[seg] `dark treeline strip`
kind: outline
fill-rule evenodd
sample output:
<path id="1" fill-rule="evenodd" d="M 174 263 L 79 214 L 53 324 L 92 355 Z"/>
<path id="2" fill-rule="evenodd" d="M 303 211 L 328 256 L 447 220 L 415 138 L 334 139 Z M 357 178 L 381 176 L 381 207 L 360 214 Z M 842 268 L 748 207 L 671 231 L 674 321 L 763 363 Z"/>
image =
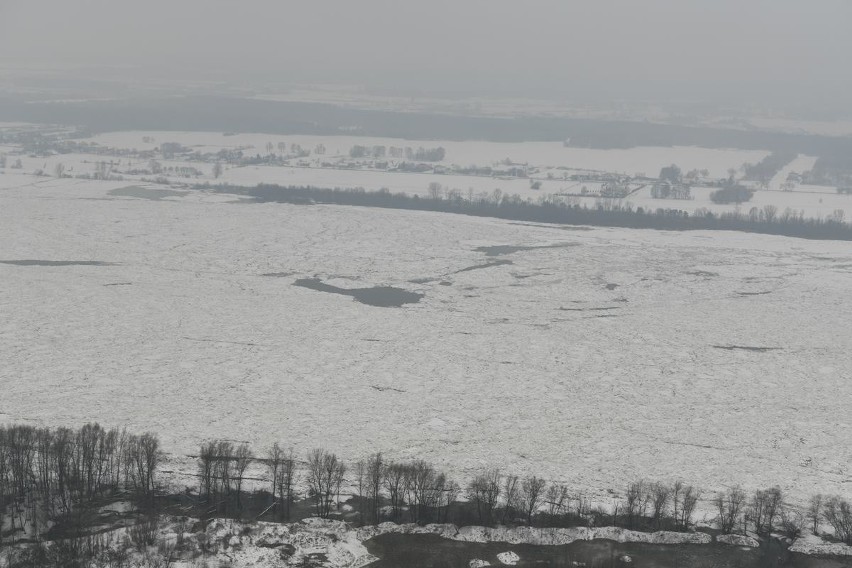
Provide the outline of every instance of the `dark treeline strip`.
<path id="1" fill-rule="evenodd" d="M 561 142 L 570 139 L 571 146 L 608 149 L 642 146 L 693 146 L 793 152 L 839 160 L 849 169 L 852 158 L 852 138 L 752 130 L 743 130 L 653 123 L 544 116 L 522 116 L 511 118 L 355 109 L 330 104 L 286 101 L 268 101 L 230 97 L 200 96 L 131 99 L 110 101 L 40 102 L 6 96 L 0 99 L 0 120 L 79 125 L 99 131 L 138 130 L 173 130 L 255 132 L 274 134 L 335 135 L 352 132 L 352 125 L 359 125 L 354 135 L 401 138 L 412 140 L 484 140 L 498 142 L 553 141 Z"/>
<path id="2" fill-rule="evenodd" d="M 240 508 L 239 490 L 247 467 L 255 460 L 267 472 L 263 479 L 267 504 L 265 511 L 273 511 L 273 520 L 289 520 L 293 503 L 300 495 L 312 503 L 313 513 L 322 518 L 336 516 L 347 518 L 341 507 L 341 486 L 353 487 L 357 521 L 363 524 L 376 524 L 386 521 L 422 524 L 434 522 L 462 525 L 519 525 L 551 527 L 616 526 L 634 530 L 651 531 L 663 530 L 688 531 L 695 529 L 693 518 L 703 491 L 681 481 L 662 483 L 642 480 L 628 484 L 622 498 L 612 498 L 609 507 L 593 503 L 592 498 L 561 483 L 551 483 L 534 475 L 522 477 L 503 473 L 498 469 L 482 470 L 463 486 L 424 460 L 389 461 L 379 452 L 350 466 L 326 449 L 313 449 L 300 462 L 292 450 L 285 452 L 276 442 L 262 458 L 256 458 L 246 444 L 235 447 L 229 442 L 213 441 L 202 445 L 198 459 L 200 497 L 214 510 L 239 516 Z M 836 538 L 852 545 L 852 508 L 847 500 L 840 497 L 813 496 L 807 511 L 802 511 L 785 505 L 782 492 L 778 486 L 754 491 L 750 496 L 738 486 L 709 496 L 717 513 L 716 524 L 722 533 L 752 533 L 767 537 L 779 530 L 794 541 L 807 526 L 816 535 L 822 522 L 830 525 Z"/>
<path id="3" fill-rule="evenodd" d="M 817 240 L 852 240 L 852 225 L 843 222 L 841 216 L 824 219 L 807 218 L 788 209 L 781 213 L 776 206 L 753 207 L 746 213 L 714 213 L 708 210 L 700 210 L 691 215 L 684 211 L 658 209 L 654 211 L 601 200 L 600 205 L 592 208 L 569 204 L 554 196 L 541 196 L 536 202 L 513 195 L 504 195 L 497 191 L 493 193 L 464 196 L 456 190 L 437 197 L 425 197 L 390 192 L 386 189 L 370 192 L 360 189 L 331 189 L 260 184 L 254 188 L 224 185 L 198 184 L 195 188 L 208 189 L 250 196 L 261 202 L 274 202 L 296 204 L 335 204 L 422 211 L 442 212 L 529 222 L 626 228 L 680 231 L 695 230 L 726 230 L 794 237 Z"/>
<path id="4" fill-rule="evenodd" d="M 745 179 L 767 183 L 783 168 L 797 157 L 797 153 L 790 151 L 774 151 L 756 164 L 745 164 Z"/>

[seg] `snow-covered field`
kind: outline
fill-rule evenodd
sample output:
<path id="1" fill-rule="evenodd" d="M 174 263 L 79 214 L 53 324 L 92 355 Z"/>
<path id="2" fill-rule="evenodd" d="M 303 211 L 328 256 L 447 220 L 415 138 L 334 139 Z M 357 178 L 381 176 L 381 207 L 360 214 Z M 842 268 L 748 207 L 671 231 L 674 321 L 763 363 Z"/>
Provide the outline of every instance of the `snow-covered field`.
<path id="1" fill-rule="evenodd" d="M 244 147 L 247 155 L 258 153 L 265 155 L 267 143 L 298 144 L 311 151 L 320 143 L 326 147 L 326 158 L 348 154 L 354 145 L 371 146 L 426 148 L 445 147 L 446 155 L 443 164 L 471 165 L 486 166 L 506 159 L 539 167 L 567 167 L 580 170 L 594 170 L 634 175 L 638 173 L 656 177 L 662 167 L 675 163 L 685 171 L 693 169 L 707 169 L 712 177 L 726 177 L 728 168 L 739 168 L 744 162 L 757 163 L 769 153 L 764 151 L 722 150 L 694 147 L 643 147 L 607 150 L 565 147 L 559 142 L 502 143 L 473 140 L 469 141 L 413 140 L 348 136 L 286 136 L 263 134 L 242 134 L 228 135 L 206 132 L 156 132 L 129 131 L 106 133 L 92 137 L 89 141 L 108 147 L 144 150 L 154 149 L 164 142 L 176 142 L 201 152 L 216 152 L 222 149 Z M 148 136 L 153 140 L 147 143 L 142 140 Z"/>
<path id="2" fill-rule="evenodd" d="M 600 191 L 600 183 L 563 180 L 542 180 L 540 190 L 531 189 L 528 179 L 435 174 L 292 167 L 254 166 L 227 168 L 217 181 L 212 176 L 212 164 L 176 161 L 163 161 L 164 166 L 197 168 L 203 172 L 203 177 L 190 179 L 174 176 L 166 176 L 173 184 L 198 183 L 206 181 L 251 186 L 261 183 L 302 186 L 351 188 L 358 187 L 371 191 L 387 188 L 392 191 L 427 196 L 432 183 L 439 183 L 445 191 L 456 190 L 464 197 L 486 193 L 492 195 L 498 189 L 504 194 L 514 194 L 533 199 L 548 195 L 576 195 L 585 187 L 590 191 L 590 196 L 572 198 L 589 207 L 595 207 L 598 198 L 593 193 Z M 736 211 L 746 213 L 753 207 L 762 208 L 767 205 L 774 205 L 781 214 L 789 207 L 795 213 L 803 212 L 807 218 L 824 218 L 834 215 L 836 210 L 843 210 L 847 220 L 852 218 L 852 196 L 840 194 L 830 188 L 814 186 L 799 186 L 796 191 L 761 190 L 756 192 L 750 202 L 742 204 L 714 204 L 709 197 L 716 188 L 692 187 L 693 200 L 653 199 L 649 185 L 626 198 L 621 203 L 653 210 L 660 208 L 684 210 L 691 213 L 703 208 L 717 212 Z M 48 183 L 48 178 L 40 178 L 30 175 L 37 168 L 50 175 L 58 162 L 66 165 L 66 175 L 93 174 L 96 163 L 106 158 L 97 155 L 70 154 L 45 158 L 22 158 L 23 166 L 21 170 L 6 169 L 6 175 L 0 175 L 0 187 Z M 138 160 L 124 161 L 121 168 L 146 166 Z M 141 176 L 123 176 L 127 179 L 117 185 L 135 184 Z"/>
<path id="3" fill-rule="evenodd" d="M 89 420 L 159 433 L 176 466 L 188 474 L 199 441 L 216 436 L 251 441 L 258 452 L 276 440 L 302 451 L 322 445 L 351 460 L 380 449 L 393 459 L 426 458 L 463 479 L 485 465 L 542 475 L 600 495 L 640 476 L 663 480 L 678 477 L 709 490 L 740 482 L 748 487 L 777 484 L 799 501 L 814 492 L 847 493 L 852 482 L 849 402 L 852 398 L 852 360 L 848 355 L 852 253 L 849 244 L 720 232 L 671 233 L 620 229 L 559 228 L 441 214 L 339 207 L 236 203 L 230 196 L 191 191 L 181 195 L 133 190 L 119 197 L 109 192 L 128 184 L 0 175 L 0 260 L 99 261 L 112 264 L 51 266 L 0 263 L 0 420 L 74 426 Z M 388 285 L 426 294 L 420 302 L 400 308 L 376 308 L 343 296 L 292 286 L 297 278 L 315 276 L 344 289 Z M 496 245 L 532 247 L 518 250 L 476 249 Z"/>
<path id="4" fill-rule="evenodd" d="M 233 134 L 190 132 L 131 131 L 100 134 L 88 140 L 109 148 L 128 150 L 153 150 L 165 142 L 177 142 L 200 152 L 216 152 L 223 149 L 242 149 L 246 155 L 266 154 L 268 142 L 278 154 L 278 143 L 297 144 L 312 152 L 320 143 L 327 149 L 324 155 L 313 155 L 303 160 L 305 167 L 297 167 L 295 159 L 282 166 L 226 166 L 219 179 L 213 177 L 213 163 L 159 159 L 163 167 L 198 169 L 202 176 L 186 178 L 167 171 L 160 174 L 174 183 L 214 182 L 253 186 L 259 183 L 340 188 L 361 187 L 371 192 L 385 187 L 393 192 L 428 195 L 430 184 L 439 183 L 445 191 L 456 190 L 463 196 L 500 193 L 535 199 L 548 195 L 577 195 L 587 189 L 589 196 L 571 198 L 590 207 L 595 207 L 601 183 L 594 181 L 571 181 L 570 175 L 591 172 L 657 175 L 661 167 L 676 162 L 684 171 L 707 168 L 711 177 L 725 177 L 729 168 L 737 168 L 745 162 L 756 163 L 765 156 L 767 152 L 680 147 L 669 148 L 641 147 L 625 150 L 598 150 L 564 147 L 558 143 L 535 142 L 515 143 L 424 141 L 346 136 L 278 136 L 263 134 Z M 714 188 L 697 186 L 692 189 L 693 200 L 652 199 L 650 184 L 629 195 L 622 203 L 647 209 L 677 209 L 692 212 L 702 208 L 717 212 L 748 211 L 753 207 L 776 206 L 780 215 L 786 210 L 812 218 L 827 218 L 842 210 L 846 219 L 852 219 L 852 196 L 838 194 L 834 188 L 798 185 L 794 191 L 780 191 L 790 172 L 802 173 L 813 168 L 816 157 L 799 156 L 779 172 L 765 190 L 757 191 L 751 201 L 742 205 L 713 203 L 709 197 Z M 536 169 L 533 175 L 541 187 L 532 190 L 531 179 L 430 173 L 408 173 L 375 169 L 343 169 L 321 166 L 324 161 L 335 163 L 348 158 L 349 149 L 355 145 L 397 147 L 446 147 L 444 166 L 494 166 L 507 158 L 516 163 L 525 163 Z M 67 176 L 93 175 L 99 161 L 114 161 L 113 174 L 122 175 L 129 184 L 151 175 L 131 175 L 128 171 L 148 168 L 148 160 L 98 154 L 63 154 L 44 157 L 20 155 L 13 146 L 5 146 L 0 151 L 8 154 L 6 176 L 0 176 L 0 186 L 20 183 L 1 179 L 10 175 L 40 171 L 53 176 L 58 163 L 63 165 Z M 18 158 L 23 167 L 18 170 L 11 167 Z"/>
<path id="5" fill-rule="evenodd" d="M 658 208 L 683 210 L 692 213 L 699 209 L 707 209 L 717 213 L 738 211 L 745 214 L 753 207 L 761 209 L 768 205 L 776 206 L 780 215 L 788 208 L 795 214 L 803 213 L 805 218 L 827 218 L 833 216 L 837 210 L 842 210 L 847 221 L 852 220 L 852 195 L 839 194 L 835 191 L 829 192 L 828 188 L 816 186 L 799 186 L 796 191 L 757 190 L 749 202 L 740 204 L 715 204 L 710 199 L 710 194 L 717 188 L 693 187 L 691 193 L 694 199 L 690 200 L 656 199 L 651 197 L 651 188 L 648 186 L 625 199 L 634 206 L 654 210 Z M 586 198 L 586 203 L 590 208 L 594 202 L 593 198 Z"/>

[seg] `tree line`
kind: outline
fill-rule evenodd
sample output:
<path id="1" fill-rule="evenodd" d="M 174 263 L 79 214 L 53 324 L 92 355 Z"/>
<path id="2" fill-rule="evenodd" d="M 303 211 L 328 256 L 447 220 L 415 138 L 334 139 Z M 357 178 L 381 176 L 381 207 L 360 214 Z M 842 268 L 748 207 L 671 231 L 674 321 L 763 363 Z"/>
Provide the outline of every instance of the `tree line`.
<path id="1" fill-rule="evenodd" d="M 787 505 L 780 487 L 762 488 L 750 494 L 738 486 L 711 494 L 680 481 L 666 483 L 643 480 L 629 483 L 620 497 L 613 495 L 603 503 L 564 484 L 549 482 L 535 475 L 520 476 L 491 468 L 477 472 L 463 485 L 425 460 L 394 461 L 378 453 L 349 464 L 327 449 L 315 448 L 301 456 L 277 443 L 257 457 L 248 444 L 215 439 L 201 444 L 197 458 L 197 485 L 171 494 L 157 475 L 164 456 L 155 433 L 134 434 L 89 423 L 78 429 L 13 425 L 0 428 L 0 518 L 10 527 L 11 543 L 23 537 L 40 539 L 49 526 L 65 521 L 80 531 L 97 517 L 86 515 L 106 503 L 131 500 L 144 515 L 158 510 L 157 501 L 195 493 L 196 517 L 241 516 L 247 497 L 264 507 L 257 517 L 281 521 L 293 520 L 294 505 L 300 505 L 298 518 L 314 515 L 322 518 L 339 517 L 367 525 L 388 521 L 422 524 L 437 522 L 464 525 L 519 525 L 553 527 L 590 526 L 617 526 L 635 530 L 694 530 L 697 505 L 702 500 L 715 508 L 713 520 L 720 532 L 767 536 L 781 531 L 794 540 L 807 528 L 816 535 L 824 525 L 831 527 L 834 538 L 852 545 L 852 506 L 845 497 L 814 495 L 805 511 Z M 5 544 L 0 530 L 0 548 Z"/>
<path id="2" fill-rule="evenodd" d="M 520 476 L 489 468 L 476 474 L 463 486 L 425 460 L 392 461 L 377 453 L 349 465 L 327 449 L 313 449 L 300 460 L 292 450 L 284 451 L 277 442 L 261 457 L 255 458 L 246 444 L 235 447 L 229 442 L 214 441 L 204 444 L 198 460 L 200 475 L 199 493 L 212 502 L 217 498 L 206 487 L 222 484 L 218 495 L 234 494 L 230 505 L 239 509 L 239 488 L 248 462 L 253 460 L 265 469 L 265 492 L 270 502 L 268 507 L 279 520 L 291 520 L 291 506 L 297 498 L 303 497 L 312 504 L 314 514 L 323 518 L 342 515 L 341 489 L 348 487 L 352 492 L 352 505 L 361 524 L 376 524 L 386 521 L 421 524 L 433 522 L 458 524 L 547 526 L 551 527 L 592 526 L 617 526 L 634 530 L 652 531 L 661 530 L 689 531 L 694 529 L 698 502 L 705 499 L 715 510 L 714 525 L 724 534 L 755 534 L 765 537 L 780 531 L 795 541 L 807 527 L 816 535 L 824 524 L 830 526 L 836 539 L 852 545 L 852 507 L 845 498 L 814 496 L 805 512 L 785 503 L 780 487 L 755 490 L 750 496 L 740 486 L 709 494 L 679 480 L 669 483 L 641 480 L 627 484 L 622 498 L 611 498 L 608 508 L 560 483 L 550 483 L 535 475 Z M 211 468 L 209 464 L 231 462 L 234 474 L 227 473 L 227 467 Z M 225 489 L 229 479 L 233 483 L 232 490 Z M 227 498 L 219 503 L 229 507 Z"/>
<path id="3" fill-rule="evenodd" d="M 62 428 L 45 428 L 23 425 L 0 426 L 0 520 L 7 521 L 13 534 L 20 530 L 36 538 L 57 519 L 71 519 L 76 523 L 85 521 L 81 517 L 89 507 L 108 499 L 131 498 L 144 508 L 152 504 L 157 486 L 156 475 L 162 457 L 157 436 L 150 433 L 135 435 L 116 429 L 106 429 L 97 424 L 88 424 L 78 429 Z M 0 529 L 0 547 L 3 543 L 3 531 Z"/>
<path id="4" fill-rule="evenodd" d="M 224 185 L 197 184 L 196 189 L 209 189 L 250 196 L 261 202 L 273 202 L 297 204 L 334 204 L 423 211 L 435 211 L 529 222 L 682 231 L 689 230 L 729 230 L 821 240 L 852 240 L 852 225 L 845 222 L 840 212 L 825 218 L 807 218 L 790 210 L 778 214 L 777 207 L 753 208 L 748 213 L 734 212 L 715 213 L 707 209 L 698 209 L 692 214 L 682 210 L 633 208 L 631 204 L 614 200 L 601 200 L 592 208 L 565 201 L 557 196 L 545 195 L 535 199 L 505 194 L 496 189 L 493 193 L 464 194 L 455 190 L 425 197 L 391 192 L 385 189 L 369 193 L 362 188 L 344 189 L 329 189 L 306 186 L 285 186 L 262 184 L 252 187 Z"/>
<path id="5" fill-rule="evenodd" d="M 807 507 L 804 511 L 786 506 L 783 501 L 783 493 L 778 486 L 755 491 L 749 496 L 740 486 L 734 486 L 725 491 L 716 493 L 713 499 L 713 504 L 716 511 L 716 524 L 720 531 L 727 534 L 737 533 L 746 534 L 750 529 L 759 536 L 767 536 L 777 531 L 781 531 L 795 541 L 807 527 L 813 534 L 820 534 L 820 528 L 824 523 L 832 528 L 834 538 L 852 546 L 852 504 L 845 498 L 838 496 L 824 496 L 820 494 L 812 496 Z"/>
<path id="6" fill-rule="evenodd" d="M 758 181 L 762 183 L 767 183 L 783 168 L 791 162 L 797 157 L 798 153 L 794 151 L 784 150 L 771 152 L 759 162 L 755 164 L 748 163 L 743 164 L 744 176 L 746 180 Z"/>

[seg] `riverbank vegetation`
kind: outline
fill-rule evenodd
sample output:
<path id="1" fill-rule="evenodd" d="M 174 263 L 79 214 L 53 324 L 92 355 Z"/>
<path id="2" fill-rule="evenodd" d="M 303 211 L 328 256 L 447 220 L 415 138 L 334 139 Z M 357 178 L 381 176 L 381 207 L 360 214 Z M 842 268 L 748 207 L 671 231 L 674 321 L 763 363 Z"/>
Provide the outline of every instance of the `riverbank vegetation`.
<path id="1" fill-rule="evenodd" d="M 284 186 L 261 184 L 254 187 L 223 185 L 199 184 L 196 188 L 248 196 L 260 202 L 274 202 L 296 204 L 335 204 L 423 211 L 432 211 L 542 223 L 682 231 L 691 230 L 729 230 L 821 240 L 852 240 L 852 225 L 845 223 L 842 211 L 826 218 L 805 218 L 801 213 L 789 209 L 779 212 L 777 206 L 753 207 L 746 212 L 715 213 L 706 209 L 700 209 L 691 214 L 683 210 L 634 208 L 628 201 L 601 198 L 592 208 L 552 195 L 544 195 L 535 200 L 496 192 L 475 194 L 439 188 L 427 197 L 390 192 L 386 188 L 371 193 L 361 188 L 348 189 Z"/>
<path id="2" fill-rule="evenodd" d="M 392 461 L 377 453 L 351 464 L 322 447 L 301 453 L 277 444 L 257 454 L 248 445 L 222 440 L 207 441 L 198 448 L 196 482 L 181 489 L 163 479 L 161 468 L 164 457 L 156 433 L 134 434 L 89 423 L 78 429 L 14 425 L 0 428 L 0 545 L 88 536 L 115 524 L 145 528 L 139 521 L 171 508 L 194 518 L 232 517 L 282 522 L 309 517 L 338 518 L 359 525 L 372 525 L 387 521 L 418 524 L 451 523 L 458 525 L 562 527 L 613 526 L 642 531 L 693 531 L 699 501 L 710 502 L 716 513 L 713 523 L 721 533 L 767 535 L 782 533 L 794 541 L 805 529 L 817 534 L 828 527 L 832 538 L 852 545 L 852 507 L 846 498 L 815 496 L 806 511 L 789 506 L 778 486 L 749 492 L 737 486 L 713 495 L 680 481 L 666 483 L 641 480 L 628 484 L 623 493 L 602 501 L 562 483 L 549 482 L 534 475 L 520 476 L 494 469 L 483 470 L 462 484 L 424 460 Z M 127 504 L 126 509 L 109 508 L 117 503 Z"/>

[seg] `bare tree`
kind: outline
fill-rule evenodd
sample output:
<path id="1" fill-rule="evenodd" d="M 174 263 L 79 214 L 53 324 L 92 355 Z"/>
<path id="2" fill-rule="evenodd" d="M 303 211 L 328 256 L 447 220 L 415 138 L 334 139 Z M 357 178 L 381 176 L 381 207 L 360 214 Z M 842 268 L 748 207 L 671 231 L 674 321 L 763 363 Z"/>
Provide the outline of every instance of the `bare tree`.
<path id="1" fill-rule="evenodd" d="M 762 490 L 756 490 L 752 497 L 746 510 L 746 518 L 754 525 L 756 534 L 764 534 L 764 529 L 766 510 L 766 506 L 767 494 Z"/>
<path id="2" fill-rule="evenodd" d="M 507 475 L 504 479 L 503 489 L 504 507 L 502 521 L 503 524 L 512 519 L 514 511 L 517 509 L 520 495 L 520 481 L 517 475 Z"/>
<path id="3" fill-rule="evenodd" d="M 531 525 L 533 516 L 536 512 L 541 502 L 544 493 L 545 483 L 544 479 L 534 476 L 530 476 L 523 479 L 522 486 L 521 497 L 528 524 Z"/>
<path id="4" fill-rule="evenodd" d="M 493 523 L 493 512 L 500 495 L 500 475 L 499 470 L 494 469 L 475 476 L 467 488 L 467 496 L 468 500 L 476 505 L 480 523 L 489 524 Z"/>
<path id="5" fill-rule="evenodd" d="M 686 486 L 683 490 L 680 524 L 684 530 L 689 530 L 693 513 L 700 497 L 700 491 L 691 486 Z"/>
<path id="6" fill-rule="evenodd" d="M 834 530 L 835 537 L 852 546 L 852 507 L 848 501 L 836 496 L 826 500 L 824 506 L 824 517 L 826 521 Z"/>
<path id="7" fill-rule="evenodd" d="M 559 484 L 552 484 L 548 489 L 546 494 L 545 501 L 549 509 L 549 514 L 553 516 L 561 514 L 568 498 L 568 489 L 565 485 Z"/>
<path id="8" fill-rule="evenodd" d="M 277 442 L 267 451 L 266 467 L 269 473 L 271 490 L 271 496 L 273 504 L 277 504 L 276 499 L 276 494 L 278 487 L 281 468 L 281 464 L 283 456 L 283 452 Z"/>
<path id="9" fill-rule="evenodd" d="M 217 445 L 215 441 L 211 441 L 201 445 L 197 461 L 198 467 L 198 474 L 200 485 L 199 494 L 204 496 L 208 503 L 213 499 L 216 490 L 215 479 L 215 463 L 217 455 L 216 450 Z"/>
<path id="10" fill-rule="evenodd" d="M 822 516 L 823 498 L 822 494 L 818 494 L 811 497 L 807 513 L 807 517 L 811 524 L 811 530 L 814 535 L 818 535 L 818 530 Z"/>
<path id="11" fill-rule="evenodd" d="M 643 501 L 645 498 L 646 492 L 644 480 L 628 484 L 625 499 L 624 514 L 626 515 L 629 528 L 635 528 L 639 518 L 643 517 Z"/>
<path id="12" fill-rule="evenodd" d="M 406 469 L 404 464 L 396 463 L 391 463 L 386 466 L 382 477 L 390 499 L 392 515 L 394 521 L 399 520 L 399 515 L 403 501 L 403 496 L 405 488 L 405 483 Z"/>
<path id="13" fill-rule="evenodd" d="M 105 161 L 98 161 L 95 165 L 95 173 L 94 178 L 98 180 L 107 180 L 110 178 L 112 170 L 112 163 Z"/>
<path id="14" fill-rule="evenodd" d="M 766 204 L 763 208 L 762 212 L 765 220 L 770 223 L 774 221 L 777 215 L 778 211 L 777 206 L 770 204 Z"/>
<path id="15" fill-rule="evenodd" d="M 232 495 L 233 487 L 232 467 L 234 459 L 234 448 L 233 443 L 225 440 L 219 440 L 216 446 L 215 477 L 218 481 L 221 492 L 224 496 L 223 504 L 228 508 L 228 503 Z"/>
<path id="16" fill-rule="evenodd" d="M 436 472 L 432 466 L 422 460 L 417 460 L 408 465 L 408 491 L 410 496 L 409 503 L 411 507 L 412 519 L 414 523 L 419 523 L 423 520 L 426 508 L 433 504 L 431 502 L 434 495 L 432 490 L 436 483 Z"/>
<path id="17" fill-rule="evenodd" d="M 278 493 L 280 498 L 284 504 L 283 515 L 286 520 L 290 520 L 290 514 L 291 506 L 295 498 L 295 487 L 298 480 L 298 474 L 296 468 L 296 460 L 292 448 L 282 454 L 279 476 Z"/>
<path id="18" fill-rule="evenodd" d="M 380 520 L 380 512 L 381 490 L 385 469 L 381 453 L 376 453 L 368 458 L 367 463 L 366 477 L 367 489 L 366 493 L 369 500 L 369 513 L 374 523 L 378 524 Z"/>
<path id="19" fill-rule="evenodd" d="M 765 512 L 766 530 L 766 534 L 770 534 L 774 531 L 776 517 L 777 518 L 782 507 L 783 499 L 783 495 L 780 487 L 775 486 L 766 490 L 766 507 Z"/>
<path id="20" fill-rule="evenodd" d="M 326 492 L 325 469 L 325 462 L 328 458 L 328 451 L 321 449 L 315 449 L 307 455 L 307 475 L 308 493 L 315 501 L 316 510 L 318 515 L 325 518 L 327 515 L 326 503 L 324 501 Z"/>
<path id="21" fill-rule="evenodd" d="M 658 529 L 661 528 L 662 524 L 671 494 L 671 489 L 668 485 L 658 482 L 652 485 L 650 489 L 653 512 L 653 520 Z"/>
<path id="22" fill-rule="evenodd" d="M 333 482 L 334 495 L 336 496 L 335 504 L 338 511 L 340 507 L 340 493 L 342 484 L 345 478 L 347 467 L 345 463 L 338 461 L 338 462 L 329 473 Z"/>
<path id="23" fill-rule="evenodd" d="M 781 528 L 784 534 L 790 539 L 791 543 L 796 541 L 802 534 L 805 523 L 805 516 L 799 511 L 784 507 L 782 507 L 779 513 L 781 524 Z"/>
<path id="24" fill-rule="evenodd" d="M 356 478 L 359 516 L 359 520 L 362 524 L 367 516 L 368 500 L 367 496 L 369 484 L 367 471 L 368 469 L 367 462 L 363 460 L 359 460 L 355 465 L 354 471 Z"/>
<path id="25" fill-rule="evenodd" d="M 755 532 L 761 535 L 772 533 L 777 515 L 782 501 L 782 493 L 778 486 L 764 490 L 756 490 L 753 496 L 746 511 L 748 518 L 754 526 Z"/>
<path id="26" fill-rule="evenodd" d="M 148 500 L 149 504 L 153 504 L 155 493 L 155 485 L 154 481 L 156 472 L 162 457 L 162 453 L 159 448 L 159 441 L 155 434 L 150 433 L 146 433 L 137 438 L 137 448 L 134 453 L 135 466 L 137 486 Z"/>
<path id="27" fill-rule="evenodd" d="M 733 532 L 742 519 L 743 515 L 743 508 L 746 498 L 745 494 L 739 486 L 731 487 L 727 492 L 722 492 L 718 493 L 715 499 L 715 503 L 718 514 L 717 521 L 720 531 L 724 534 L 729 534 Z"/>
<path id="28" fill-rule="evenodd" d="M 310 495 L 314 498 L 317 514 L 324 519 L 329 516 L 334 496 L 339 490 L 346 469 L 344 464 L 338 459 L 336 455 L 323 449 L 315 449 L 307 455 L 307 482 Z"/>
<path id="29" fill-rule="evenodd" d="M 684 484 L 682 480 L 677 480 L 673 483 L 671 492 L 672 506 L 672 518 L 676 526 L 679 522 L 678 507 L 684 488 Z"/>
<path id="30" fill-rule="evenodd" d="M 234 453 L 234 474 L 237 508 L 240 509 L 242 508 L 241 498 L 242 486 L 244 479 L 245 473 L 254 458 L 249 446 L 247 443 L 238 445 Z"/>

